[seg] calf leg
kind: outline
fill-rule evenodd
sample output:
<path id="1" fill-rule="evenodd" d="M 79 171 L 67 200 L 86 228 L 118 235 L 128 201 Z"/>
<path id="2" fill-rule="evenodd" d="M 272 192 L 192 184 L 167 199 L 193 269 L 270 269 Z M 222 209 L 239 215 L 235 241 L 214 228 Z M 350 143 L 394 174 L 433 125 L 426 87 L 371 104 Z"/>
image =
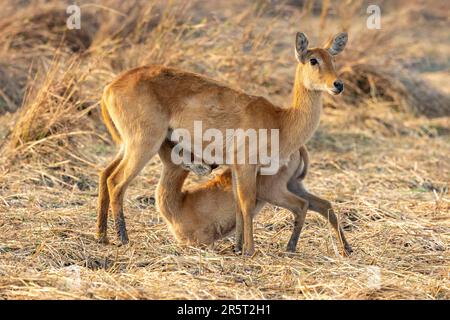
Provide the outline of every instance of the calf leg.
<path id="1" fill-rule="evenodd" d="M 295 252 L 299 238 L 300 234 L 304 224 L 307 211 L 307 210 L 301 211 L 303 210 L 297 211 L 291 210 L 292 213 L 293 211 L 294 217 L 294 227 L 292 231 L 292 233 L 287 245 L 287 251 L 291 252 Z"/>
<path id="2" fill-rule="evenodd" d="M 326 200 L 316 196 L 308 192 L 305 188 L 302 183 L 296 182 L 288 185 L 292 192 L 293 192 L 299 196 L 308 200 L 310 209 L 318 213 L 328 220 L 332 226 L 336 233 L 342 248 L 342 254 L 346 256 L 350 255 L 353 251 L 345 236 L 342 228 L 339 224 L 337 217 L 332 207 L 330 202 Z"/>
<path id="3" fill-rule="evenodd" d="M 291 192 L 288 189 L 284 188 L 283 189 L 279 189 L 275 192 L 271 194 L 265 194 L 264 200 L 274 205 L 285 208 L 289 210 L 293 213 L 294 217 L 294 227 L 289 241 L 287 247 L 287 251 L 291 252 L 295 252 L 301 231 L 303 227 L 308 207 L 309 204 L 307 200 L 302 198 Z"/>

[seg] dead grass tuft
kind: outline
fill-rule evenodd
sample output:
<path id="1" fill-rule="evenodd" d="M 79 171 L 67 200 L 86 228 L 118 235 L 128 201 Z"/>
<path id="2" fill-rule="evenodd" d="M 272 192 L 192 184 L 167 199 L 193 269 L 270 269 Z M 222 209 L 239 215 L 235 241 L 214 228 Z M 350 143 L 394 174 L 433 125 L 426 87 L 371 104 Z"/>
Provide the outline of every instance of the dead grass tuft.
<path id="1" fill-rule="evenodd" d="M 31 6 L 17 12 L 18 13 L 2 20 L 0 28 L 3 39 L 4 45 L 13 50 L 22 50 L 32 51 L 47 47 L 59 47 L 63 42 L 63 47 L 75 53 L 85 51 L 91 44 L 99 26 L 99 21 L 94 15 L 88 12 L 83 12 L 83 28 L 70 30 L 66 26 L 66 21 L 68 16 L 66 12 L 66 6 L 61 3 L 57 4 L 44 5 L 35 7 Z"/>
<path id="2" fill-rule="evenodd" d="M 389 102 L 402 112 L 409 112 L 415 115 L 424 115 L 428 117 L 438 117 L 450 115 L 450 97 L 434 88 L 421 78 L 419 74 L 403 69 L 396 68 L 393 66 L 380 66 L 362 63 L 347 66 L 342 69 L 342 76 L 346 84 L 346 103 L 358 106 L 364 103 L 364 101 L 374 99 L 380 101 Z"/>

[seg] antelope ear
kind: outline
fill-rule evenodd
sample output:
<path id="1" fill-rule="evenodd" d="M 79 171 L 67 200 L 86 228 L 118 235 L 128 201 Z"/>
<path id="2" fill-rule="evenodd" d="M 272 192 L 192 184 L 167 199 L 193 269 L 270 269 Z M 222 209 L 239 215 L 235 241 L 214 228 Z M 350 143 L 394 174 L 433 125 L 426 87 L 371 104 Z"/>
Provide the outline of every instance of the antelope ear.
<path id="1" fill-rule="evenodd" d="M 348 40 L 348 36 L 346 32 L 341 32 L 329 40 L 327 44 L 326 43 L 325 48 L 333 56 L 338 54 L 342 52 L 346 45 Z"/>
<path id="2" fill-rule="evenodd" d="M 309 42 L 305 34 L 300 32 L 297 32 L 296 36 L 295 47 L 295 51 L 296 57 L 299 62 L 303 62 L 307 52 Z"/>

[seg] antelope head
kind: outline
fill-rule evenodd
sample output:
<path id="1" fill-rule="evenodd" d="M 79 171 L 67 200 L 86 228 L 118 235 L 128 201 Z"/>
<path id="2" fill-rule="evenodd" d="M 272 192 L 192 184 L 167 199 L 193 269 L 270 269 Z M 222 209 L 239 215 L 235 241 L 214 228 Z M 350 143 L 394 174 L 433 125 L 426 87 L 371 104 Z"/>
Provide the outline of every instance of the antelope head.
<path id="1" fill-rule="evenodd" d="M 324 91 L 334 95 L 338 95 L 342 93 L 344 88 L 343 82 L 338 78 L 334 64 L 335 56 L 342 52 L 347 42 L 348 38 L 347 33 L 343 32 L 336 35 L 329 40 L 323 48 L 308 48 L 308 39 L 304 33 L 298 32 L 296 35 L 295 52 L 299 65 L 297 69 L 301 80 L 306 89 L 314 91 Z"/>

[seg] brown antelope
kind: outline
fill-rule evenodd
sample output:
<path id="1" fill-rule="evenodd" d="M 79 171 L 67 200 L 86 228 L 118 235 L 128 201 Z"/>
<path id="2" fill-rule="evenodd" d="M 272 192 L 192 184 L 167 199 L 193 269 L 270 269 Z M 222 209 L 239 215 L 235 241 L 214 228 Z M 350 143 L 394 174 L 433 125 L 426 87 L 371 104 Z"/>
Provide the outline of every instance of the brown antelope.
<path id="1" fill-rule="evenodd" d="M 159 151 L 169 131 L 180 128 L 193 132 L 194 122 L 201 120 L 205 130 L 214 129 L 226 135 L 226 129 L 256 129 L 279 129 L 279 155 L 280 163 L 287 163 L 289 157 L 308 141 L 318 126 L 322 105 L 322 91 L 337 95 L 343 91 L 343 84 L 337 77 L 334 65 L 334 56 L 342 51 L 347 41 L 347 33 L 341 33 L 336 36 L 323 48 L 308 49 L 308 41 L 305 34 L 297 32 L 295 46 L 296 56 L 298 60 L 293 91 L 293 102 L 291 108 L 282 108 L 275 106 L 263 97 L 249 95 L 197 74 L 157 65 L 146 66 L 130 70 L 121 75 L 105 88 L 102 98 L 101 107 L 104 121 L 115 141 L 121 145 L 120 151 L 113 161 L 101 172 L 99 182 L 98 235 L 99 241 L 106 242 L 106 225 L 109 203 L 111 207 L 116 231 L 122 243 L 127 243 L 128 239 L 123 211 L 123 199 L 126 188 L 152 157 Z M 231 167 L 234 195 L 236 200 L 236 250 L 240 251 L 244 243 L 244 253 L 250 255 L 254 252 L 253 229 L 252 219 L 256 203 L 256 186 L 257 174 L 263 165 L 259 162 L 255 164 L 247 162 L 227 164 Z M 307 210 L 307 201 L 303 200 L 303 211 Z M 270 151 L 272 146 L 269 141 L 267 147 Z"/>
<path id="2" fill-rule="evenodd" d="M 156 193 L 156 203 L 160 212 L 168 224 L 170 231 L 180 243 L 209 245 L 234 231 L 236 219 L 235 210 L 236 205 L 232 189 L 231 172 L 229 168 L 209 181 L 184 191 L 182 189 L 189 172 L 182 167 L 173 163 L 171 157 L 171 143 L 167 141 L 160 147 L 159 154 L 163 167 Z M 351 254 L 352 250 L 345 237 L 342 229 L 338 224 L 337 218 L 329 202 L 311 194 L 304 187 L 302 181 L 306 174 L 309 162 L 306 148 L 302 147 L 292 155 L 287 166 L 283 167 L 274 175 L 258 175 L 257 180 L 257 201 L 255 215 L 262 209 L 266 202 L 290 210 L 294 216 L 294 228 L 287 246 L 287 251 L 295 252 L 297 244 L 305 219 L 305 213 L 302 208 L 304 199 L 308 201 L 309 208 L 319 213 L 329 221 L 336 232 L 342 246 L 343 255 Z"/>

